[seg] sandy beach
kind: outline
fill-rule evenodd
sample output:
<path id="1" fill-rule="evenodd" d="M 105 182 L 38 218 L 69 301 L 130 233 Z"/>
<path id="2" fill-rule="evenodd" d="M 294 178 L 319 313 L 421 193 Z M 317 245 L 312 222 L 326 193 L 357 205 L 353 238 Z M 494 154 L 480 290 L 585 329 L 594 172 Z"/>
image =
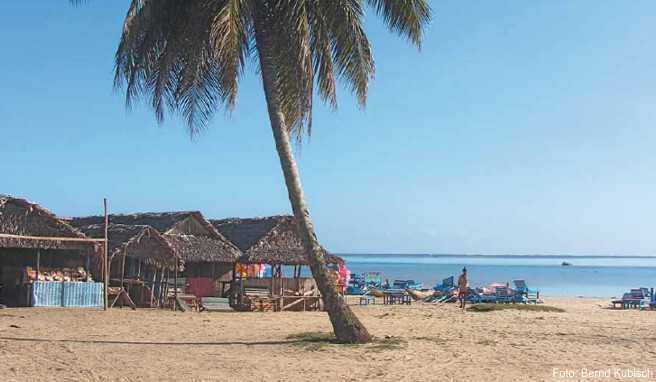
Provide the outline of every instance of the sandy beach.
<path id="1" fill-rule="evenodd" d="M 310 341 L 315 337 L 303 333 L 328 333 L 331 327 L 325 313 L 185 313 L 155 310 L 114 309 L 109 311 L 52 309 L 0 309 L 0 373 L 5 381 L 34 380 L 93 381 L 187 380 L 206 381 L 286 381 L 327 380 L 350 381 L 372 380 L 383 381 L 491 381 L 614 380 L 618 375 L 605 376 L 600 373 L 609 368 L 644 370 L 651 367 L 651 375 L 636 380 L 656 380 L 656 335 L 652 330 L 656 322 L 656 311 L 615 311 L 602 308 L 608 300 L 573 298 L 548 298 L 546 304 L 567 309 L 564 313 L 504 311 L 480 313 L 459 311 L 455 305 L 370 306 L 354 308 L 378 341 L 362 347 Z M 597 377 L 581 375 L 583 368 L 598 372 Z"/>

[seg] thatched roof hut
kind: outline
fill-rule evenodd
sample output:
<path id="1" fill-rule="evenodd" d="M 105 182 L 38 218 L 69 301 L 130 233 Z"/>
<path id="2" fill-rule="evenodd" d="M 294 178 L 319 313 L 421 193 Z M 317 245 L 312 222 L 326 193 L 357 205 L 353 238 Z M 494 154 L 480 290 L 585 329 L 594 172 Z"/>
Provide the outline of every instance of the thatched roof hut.
<path id="1" fill-rule="evenodd" d="M 88 239 L 84 234 L 39 205 L 26 200 L 5 195 L 0 195 L 0 248 L 21 248 L 98 251 L 98 243 Z"/>
<path id="2" fill-rule="evenodd" d="M 184 211 L 182 212 L 170 212 L 144 213 L 109 215 L 110 226 L 119 226 L 126 231 L 128 227 L 148 227 L 161 234 L 161 240 L 165 240 L 176 256 L 186 263 L 217 262 L 234 263 L 241 254 L 238 248 L 217 231 L 213 225 L 198 211 Z M 71 219 L 71 223 L 76 226 L 85 227 L 85 223 L 92 223 L 86 227 L 101 225 L 105 217 L 99 216 L 81 217 Z M 110 243 L 115 233 L 110 231 Z"/>
<path id="3" fill-rule="evenodd" d="M 165 268 L 174 269 L 176 265 L 177 261 L 176 253 L 165 237 L 152 227 L 143 225 L 128 225 L 111 223 L 108 227 L 108 250 L 111 257 L 124 256 L 137 259 L 145 264 L 154 266 L 157 268 Z M 90 237 L 104 237 L 104 224 L 96 224 L 82 227 L 81 226 L 80 230 Z"/>
<path id="4" fill-rule="evenodd" d="M 295 265 L 308 265 L 308 261 L 299 236 L 293 216 L 280 215 L 275 216 L 256 218 L 231 218 L 211 221 L 215 228 L 239 248 L 245 254 L 239 258 L 239 263 L 250 264 Z M 342 263 L 343 259 L 324 250 L 325 259 L 327 263 Z"/>
<path id="5" fill-rule="evenodd" d="M 168 234 L 164 236 L 179 257 L 187 263 L 215 262 L 216 263 L 233 263 L 237 261 L 242 254 L 241 251 L 226 239 L 221 240 L 214 238 L 204 236 L 186 235 L 176 235 Z"/>
<path id="6" fill-rule="evenodd" d="M 174 212 L 152 212 L 128 214 L 115 214 L 109 215 L 110 223 L 116 224 L 129 225 L 150 226 L 162 234 L 182 234 L 213 237 L 219 239 L 225 239 L 214 227 L 199 211 L 176 211 Z M 76 227 L 88 226 L 90 225 L 101 224 L 105 221 L 103 216 L 91 216 L 87 217 L 76 217 L 71 219 L 71 224 Z"/>

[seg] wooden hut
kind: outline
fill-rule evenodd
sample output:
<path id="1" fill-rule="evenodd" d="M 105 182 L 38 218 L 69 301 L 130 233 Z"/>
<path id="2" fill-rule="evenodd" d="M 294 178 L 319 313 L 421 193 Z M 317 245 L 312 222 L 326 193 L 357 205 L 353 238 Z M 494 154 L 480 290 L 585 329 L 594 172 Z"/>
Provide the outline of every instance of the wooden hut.
<path id="1" fill-rule="evenodd" d="M 185 264 L 184 271 L 179 274 L 179 288 L 199 297 L 220 296 L 225 292 L 226 286 L 233 278 L 232 273 L 235 261 L 241 255 L 240 251 L 221 234 L 214 227 L 199 211 L 183 211 L 179 212 L 140 213 L 121 215 L 110 215 L 109 220 L 114 224 L 119 224 L 131 226 L 138 225 L 145 225 L 153 228 L 163 235 L 176 254 Z M 103 217 L 99 216 L 73 218 L 73 225 L 101 224 Z"/>
<path id="2" fill-rule="evenodd" d="M 99 278 L 100 272 L 103 240 L 89 240 L 85 235 L 40 206 L 27 200 L 4 195 L 0 195 L 0 303 L 11 306 L 47 305 L 60 306 L 65 302 L 56 294 L 64 290 L 62 282 L 85 281 Z M 34 286 L 39 283 L 39 290 L 50 290 L 51 296 L 51 301 L 36 301 Z M 57 291 L 51 291 L 49 282 L 56 283 Z M 98 297 L 102 297 L 102 285 L 92 285 L 101 293 Z M 72 285 L 67 285 L 67 289 L 71 289 Z"/>
<path id="3" fill-rule="evenodd" d="M 162 306 L 166 300 L 168 287 L 176 267 L 180 264 L 175 252 L 163 235 L 153 228 L 145 225 L 128 225 L 111 223 L 108 227 L 108 246 L 110 269 L 110 283 L 112 294 L 116 297 L 110 301 L 110 305 L 118 301 L 122 303 L 121 292 L 125 291 L 129 297 L 128 303 L 133 302 L 138 306 L 147 307 L 153 307 Z M 80 227 L 81 231 L 90 237 L 104 237 L 104 223 Z"/>
<path id="4" fill-rule="evenodd" d="M 238 270 L 241 265 L 266 264 L 272 266 L 271 278 L 250 278 L 236 271 L 233 290 L 236 308 L 251 310 L 303 310 L 320 308 L 320 295 L 312 277 L 302 277 L 302 267 L 308 265 L 308 260 L 292 216 L 283 215 L 258 218 L 234 218 L 211 221 L 215 228 L 238 247 L 243 253 L 238 262 Z M 343 259 L 324 251 L 327 264 L 344 264 Z"/>
<path id="5" fill-rule="evenodd" d="M 128 214 L 115 214 L 109 215 L 110 222 L 116 224 L 149 226 L 163 234 L 177 234 L 207 236 L 221 236 L 212 225 L 203 216 L 199 211 L 175 211 L 173 212 L 152 212 Z M 102 224 L 104 220 L 104 216 L 74 217 L 71 222 L 74 226 L 86 226 L 98 224 Z"/>
<path id="6" fill-rule="evenodd" d="M 176 253 L 185 263 L 184 273 L 190 293 L 198 297 L 218 296 L 223 297 L 227 290 L 227 286 L 232 282 L 234 265 L 241 255 L 241 251 L 222 236 L 218 237 L 168 234 L 164 235 Z"/>

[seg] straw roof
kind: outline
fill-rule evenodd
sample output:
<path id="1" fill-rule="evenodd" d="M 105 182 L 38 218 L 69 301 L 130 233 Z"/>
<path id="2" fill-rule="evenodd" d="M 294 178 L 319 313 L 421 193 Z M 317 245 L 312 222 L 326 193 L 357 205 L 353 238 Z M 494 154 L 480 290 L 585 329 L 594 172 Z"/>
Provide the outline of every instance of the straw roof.
<path id="1" fill-rule="evenodd" d="M 187 263 L 204 262 L 213 262 L 234 263 L 242 255 L 241 251 L 226 239 L 220 240 L 208 237 L 191 235 L 178 235 L 168 234 L 164 236 L 179 257 Z"/>
<path id="2" fill-rule="evenodd" d="M 220 239 L 224 239 L 216 230 L 212 224 L 209 223 L 199 211 L 175 211 L 173 212 L 152 212 L 128 214 L 113 214 L 109 215 L 110 223 L 126 225 L 138 225 L 149 226 L 155 229 L 162 234 L 169 233 L 177 227 L 190 219 L 195 220 L 204 230 L 203 234 Z M 71 219 L 71 224 L 76 227 L 88 226 L 90 225 L 101 224 L 105 221 L 103 216 L 91 216 L 87 217 L 75 217 Z"/>
<path id="3" fill-rule="evenodd" d="M 0 195 L 0 242 L 0 247 L 9 248 L 69 249 L 74 250 L 87 250 L 94 249 L 95 243 L 91 241 L 84 241 L 85 235 L 47 210 L 36 204 L 23 199 L 5 195 Z"/>
<path id="4" fill-rule="evenodd" d="M 233 218 L 217 220 L 210 220 L 217 230 L 236 245 L 245 254 L 239 259 L 239 263 L 260 263 L 290 265 L 308 265 L 308 260 L 293 217 L 288 215 L 241 219 Z M 344 260 L 324 250 L 324 255 L 327 263 L 340 263 Z"/>
<path id="5" fill-rule="evenodd" d="M 174 269 L 176 264 L 176 256 L 175 252 L 166 239 L 156 230 L 150 226 L 140 225 L 133 225 L 115 224 L 113 223 L 108 226 L 108 250 L 111 257 L 124 255 L 141 260 L 143 263 L 160 268 L 169 268 Z M 95 224 L 81 227 L 82 231 L 91 237 L 104 238 L 104 224 Z"/>

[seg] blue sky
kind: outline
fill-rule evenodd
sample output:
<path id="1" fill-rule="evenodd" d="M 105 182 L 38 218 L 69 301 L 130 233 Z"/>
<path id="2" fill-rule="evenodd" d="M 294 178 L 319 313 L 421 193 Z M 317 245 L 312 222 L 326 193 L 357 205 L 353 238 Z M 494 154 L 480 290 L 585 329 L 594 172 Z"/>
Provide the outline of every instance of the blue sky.
<path id="1" fill-rule="evenodd" d="M 317 105 L 312 139 L 304 145 L 298 157 L 306 192 L 322 243 L 337 252 L 540 254 L 623 254 L 656 255 L 656 106 L 656 1 L 432 1 L 435 14 L 421 53 L 387 31 L 373 16 L 366 20 L 378 67 L 366 110 L 360 110 L 347 92 L 341 91 L 337 113 Z M 5 175 L 0 183 L 0 192 L 26 197 L 64 216 L 101 213 L 102 197 L 109 197 L 112 212 L 200 210 L 209 217 L 254 216 L 290 212 L 270 130 L 259 80 L 251 67 L 242 83 L 238 104 L 232 115 L 220 111 L 209 129 L 191 141 L 180 120 L 174 117 L 159 127 L 145 105 L 126 111 L 122 94 L 112 90 L 113 56 L 128 1 L 98 1 L 73 9 L 65 0 L 4 1 L 0 6 L 0 169 Z"/>

